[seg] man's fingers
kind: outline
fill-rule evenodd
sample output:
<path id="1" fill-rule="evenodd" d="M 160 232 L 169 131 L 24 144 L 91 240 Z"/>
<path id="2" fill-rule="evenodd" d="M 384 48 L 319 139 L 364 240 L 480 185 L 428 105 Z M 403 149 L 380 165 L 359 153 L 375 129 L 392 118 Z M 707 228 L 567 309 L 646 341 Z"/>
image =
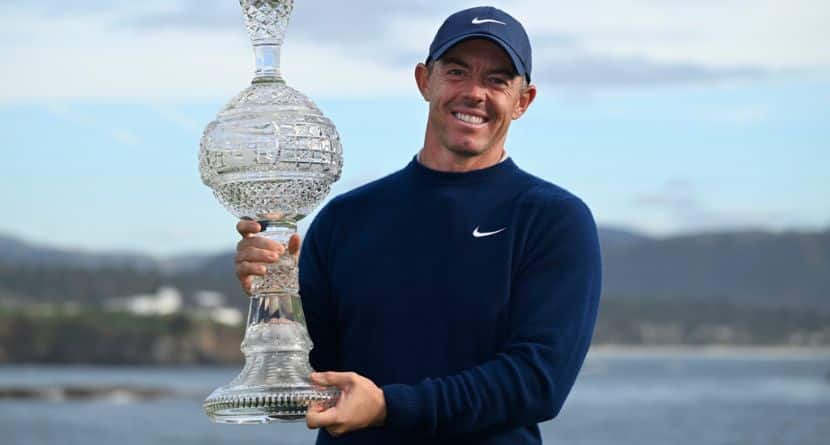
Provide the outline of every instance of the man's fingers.
<path id="1" fill-rule="evenodd" d="M 240 280 L 252 275 L 256 275 L 260 276 L 265 275 L 267 270 L 267 266 L 261 263 L 247 262 L 241 262 L 236 264 L 235 271 Z"/>
<path id="2" fill-rule="evenodd" d="M 310 401 L 308 408 L 309 411 L 318 412 L 326 410 L 328 408 L 326 404 L 322 401 Z"/>
<path id="3" fill-rule="evenodd" d="M 250 295 L 252 291 L 252 276 L 246 276 L 239 278 L 241 285 L 243 289 L 246 294 Z"/>
<path id="4" fill-rule="evenodd" d="M 251 247 L 238 251 L 235 259 L 235 263 L 250 262 L 271 263 L 276 261 L 280 257 L 280 252 L 272 251 L 270 250 Z"/>
<path id="5" fill-rule="evenodd" d="M 299 235 L 295 233 L 291 237 L 288 244 L 288 251 L 293 255 L 298 255 L 300 250 L 301 244 L 301 240 Z"/>
<path id="6" fill-rule="evenodd" d="M 352 372 L 316 372 L 311 374 L 311 379 L 313 383 L 324 386 L 335 386 L 342 390 L 353 383 L 356 377 L 356 374 Z"/>
<path id="7" fill-rule="evenodd" d="M 244 238 L 237 243 L 237 251 L 239 251 L 251 248 L 255 248 L 274 251 L 281 253 L 285 251 L 285 246 L 278 242 L 261 236 L 251 236 L 253 237 Z"/>
<path id="8" fill-rule="evenodd" d="M 237 223 L 236 228 L 237 230 L 243 238 L 251 236 L 261 231 L 261 226 L 256 221 L 250 220 L 242 219 Z"/>
<path id="9" fill-rule="evenodd" d="M 320 411 L 316 409 L 310 409 L 307 411 L 306 418 L 307 425 L 309 429 L 313 429 L 335 425 L 337 421 L 337 408 L 331 408 Z"/>

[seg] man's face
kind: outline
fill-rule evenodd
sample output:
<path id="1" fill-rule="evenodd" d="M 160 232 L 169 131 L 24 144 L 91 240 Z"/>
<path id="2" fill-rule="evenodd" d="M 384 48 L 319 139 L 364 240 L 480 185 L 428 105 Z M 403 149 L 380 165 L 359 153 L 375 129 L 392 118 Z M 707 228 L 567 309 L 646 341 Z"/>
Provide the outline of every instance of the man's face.
<path id="1" fill-rule="evenodd" d="M 523 88 L 522 78 L 515 73 L 511 60 L 502 48 L 492 41 L 481 39 L 472 39 L 457 44 L 436 61 L 430 70 L 420 64 L 416 70 L 416 78 L 423 96 L 430 103 L 427 129 L 426 144 L 436 144 L 458 156 L 473 157 L 487 152 L 495 147 L 500 155 L 511 121 L 520 117 L 535 97 L 535 87 Z"/>

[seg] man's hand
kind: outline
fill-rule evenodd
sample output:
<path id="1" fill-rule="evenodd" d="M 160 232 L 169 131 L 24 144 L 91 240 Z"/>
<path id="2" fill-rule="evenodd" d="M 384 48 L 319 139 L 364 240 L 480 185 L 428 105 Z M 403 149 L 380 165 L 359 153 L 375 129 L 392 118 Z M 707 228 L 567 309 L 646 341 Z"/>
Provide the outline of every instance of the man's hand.
<path id="1" fill-rule="evenodd" d="M 250 220 L 240 220 L 236 227 L 243 239 L 237 245 L 237 254 L 235 258 L 235 268 L 237 277 L 242 287 L 246 293 L 251 294 L 251 287 L 254 276 L 263 276 L 266 272 L 266 268 L 269 263 L 275 263 L 285 252 L 285 246 L 267 238 L 255 235 L 261 231 L 260 223 Z M 300 235 L 294 234 L 289 241 L 288 252 L 293 255 L 298 255 L 300 248 Z"/>
<path id="2" fill-rule="evenodd" d="M 319 405 L 310 406 L 306 416 L 307 424 L 310 430 L 323 427 L 333 436 L 339 436 L 348 432 L 369 427 L 384 425 L 386 417 L 386 405 L 383 391 L 370 380 L 353 372 L 324 372 L 311 374 L 311 379 L 314 384 L 325 386 L 334 386 L 341 390 L 341 395 L 335 406 L 327 409 Z"/>

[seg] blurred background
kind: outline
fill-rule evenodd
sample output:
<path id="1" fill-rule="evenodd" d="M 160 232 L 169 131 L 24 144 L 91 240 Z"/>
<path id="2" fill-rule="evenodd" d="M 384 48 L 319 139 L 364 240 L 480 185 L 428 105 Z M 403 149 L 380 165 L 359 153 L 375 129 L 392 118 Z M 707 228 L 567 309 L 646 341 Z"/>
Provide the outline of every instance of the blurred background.
<path id="1" fill-rule="evenodd" d="M 547 444 L 820 444 L 830 435 L 830 48 L 830 3 L 822 0 L 724 0 L 718 1 L 586 0 L 578 3 L 518 0 L 491 2 L 522 20 L 532 38 L 538 98 L 526 116 L 513 125 L 506 149 L 521 168 L 575 192 L 589 204 L 600 227 L 604 266 L 603 303 L 592 350 L 562 415 L 542 426 Z M 208 392 L 235 377 L 243 360 L 239 351 L 247 302 L 233 277 L 234 221 L 199 180 L 196 157 L 202 128 L 253 77 L 252 53 L 237 1 L 227 0 L 103 1 L 5 0 L 0 15 L 0 129 L 4 166 L 0 182 L 0 426 L 5 444 L 192 443 L 312 443 L 315 435 L 302 424 L 238 427 L 210 425 L 199 405 Z M 427 108 L 414 86 L 413 73 L 441 22 L 450 13 L 476 4 L 465 1 L 297 0 L 283 51 L 283 72 L 289 84 L 311 96 L 340 129 L 346 162 L 333 196 L 403 167 L 421 147 Z"/>

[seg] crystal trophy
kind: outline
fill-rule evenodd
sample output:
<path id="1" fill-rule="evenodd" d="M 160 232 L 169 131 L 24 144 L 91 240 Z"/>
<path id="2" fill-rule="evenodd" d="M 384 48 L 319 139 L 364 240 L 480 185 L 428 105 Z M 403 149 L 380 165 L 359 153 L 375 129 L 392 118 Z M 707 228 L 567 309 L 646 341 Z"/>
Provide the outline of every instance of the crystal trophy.
<path id="1" fill-rule="evenodd" d="M 280 49 L 293 5 L 293 0 L 240 0 L 245 21 L 255 51 L 256 69 L 252 84 L 231 100 L 205 128 L 200 144 L 199 167 L 202 180 L 226 208 L 237 217 L 257 219 L 263 227 L 263 232 L 257 234 L 285 244 L 296 231 L 297 222 L 312 211 L 328 194 L 332 183 L 339 179 L 342 166 L 342 149 L 336 129 L 308 97 L 285 84 L 279 69 Z M 311 402 L 331 406 L 339 395 L 337 389 L 316 387 L 308 380 L 312 370 L 307 357 L 313 345 L 308 334 L 298 290 L 297 258 L 286 252 L 277 262 L 268 266 L 266 276 L 254 279 L 245 335 L 241 347 L 245 357 L 244 367 L 238 376 L 227 385 L 217 389 L 203 402 L 206 413 L 214 422 L 243 424 L 301 420 Z"/>

